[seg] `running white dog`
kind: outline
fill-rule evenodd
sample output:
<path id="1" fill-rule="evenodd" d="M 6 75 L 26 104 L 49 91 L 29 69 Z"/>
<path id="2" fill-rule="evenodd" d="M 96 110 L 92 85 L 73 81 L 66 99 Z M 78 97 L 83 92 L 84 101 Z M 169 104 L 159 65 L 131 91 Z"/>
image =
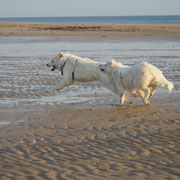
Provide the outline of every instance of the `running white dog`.
<path id="1" fill-rule="evenodd" d="M 130 66 L 125 66 L 113 60 L 111 60 L 105 64 L 101 64 L 100 67 L 101 71 L 108 75 L 109 77 L 112 81 L 116 89 L 118 95 L 119 94 L 120 94 L 121 102 L 121 106 L 124 102 L 124 99 L 125 91 L 134 91 L 136 90 L 137 92 L 143 100 L 143 101 L 146 105 L 150 105 L 150 103 L 148 99 L 153 96 L 157 87 L 157 86 L 166 87 L 168 88 L 169 92 L 171 92 L 174 86 L 172 83 L 165 78 L 160 70 L 156 67 L 146 62 L 143 62 L 133 66 L 129 67 Z M 149 87 L 152 87 L 152 90 L 150 91 Z M 146 92 L 146 96 L 144 96 L 144 91 Z"/>
<path id="2" fill-rule="evenodd" d="M 47 64 L 48 67 L 52 67 L 52 72 L 56 69 L 61 71 L 62 75 L 63 75 L 61 81 L 48 91 L 48 92 L 52 92 L 56 90 L 60 90 L 67 86 L 74 84 L 76 81 L 81 82 L 86 82 L 99 80 L 109 89 L 115 93 L 117 93 L 117 92 L 114 85 L 108 75 L 102 73 L 100 69 L 99 70 L 100 63 L 97 62 L 87 58 L 83 58 L 69 54 L 70 53 L 59 53 L 57 56 L 52 59 L 52 61 Z M 132 103 L 128 97 L 124 95 L 124 100 L 128 103 Z M 131 94 L 136 97 L 137 95 L 133 92 L 130 91 Z"/>

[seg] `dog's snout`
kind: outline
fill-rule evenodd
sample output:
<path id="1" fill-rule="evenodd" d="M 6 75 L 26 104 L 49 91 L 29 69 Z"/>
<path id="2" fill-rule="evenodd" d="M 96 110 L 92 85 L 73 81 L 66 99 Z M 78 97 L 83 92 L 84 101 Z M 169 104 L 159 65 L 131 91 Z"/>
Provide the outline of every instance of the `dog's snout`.
<path id="1" fill-rule="evenodd" d="M 47 67 L 50 65 L 46 64 Z"/>
<path id="2" fill-rule="evenodd" d="M 102 64 L 100 64 L 100 70 L 103 71 L 104 71 L 104 69 Z"/>

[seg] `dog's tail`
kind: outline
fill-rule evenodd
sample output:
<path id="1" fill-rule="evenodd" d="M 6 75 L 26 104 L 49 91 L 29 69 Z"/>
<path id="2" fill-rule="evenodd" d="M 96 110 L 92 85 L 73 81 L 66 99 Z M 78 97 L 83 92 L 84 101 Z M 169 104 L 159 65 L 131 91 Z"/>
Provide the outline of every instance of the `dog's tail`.
<path id="1" fill-rule="evenodd" d="M 169 81 L 162 75 L 161 80 L 159 83 L 160 86 L 163 87 L 168 88 L 169 93 L 171 93 L 171 92 L 174 87 L 173 83 L 172 83 Z"/>

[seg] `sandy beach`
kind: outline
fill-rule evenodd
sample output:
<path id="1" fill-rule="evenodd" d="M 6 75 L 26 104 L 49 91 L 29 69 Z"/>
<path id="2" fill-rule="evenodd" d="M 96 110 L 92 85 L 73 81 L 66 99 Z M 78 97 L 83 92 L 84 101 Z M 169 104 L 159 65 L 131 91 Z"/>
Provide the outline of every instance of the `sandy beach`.
<path id="1" fill-rule="evenodd" d="M 139 106 L 135 105 L 131 106 L 104 108 L 97 109 L 95 108 L 87 109 L 63 106 L 46 106 L 36 107 L 37 110 L 29 113 L 25 112 L 26 122 L 16 123 L 13 125 L 4 127 L 3 132 L 0 131 L 1 140 L 0 163 L 1 171 L 0 173 L 1 179 L 96 179 L 175 179 L 179 179 L 179 133 L 178 128 L 180 113 L 179 97 L 174 96 L 164 105 L 155 105 L 151 107 Z"/>
<path id="2" fill-rule="evenodd" d="M 171 179 L 175 180 L 180 178 L 180 157 L 179 153 L 180 131 L 180 58 L 180 25 L 105 24 L 37 23 L 0 23 L 0 100 L 0 180 L 17 179 L 57 179 L 72 180 L 76 179 L 117 180 Z M 128 94 L 134 104 L 130 105 L 119 106 L 119 97 L 108 90 L 99 82 L 80 83 L 67 87 L 61 91 L 48 94 L 44 91 L 60 80 L 60 71 L 52 72 L 45 66 L 60 50 L 84 57 L 88 57 L 102 63 L 112 58 L 129 66 L 142 61 L 146 61 L 158 67 L 169 80 L 174 83 L 175 87 L 172 93 L 168 94 L 167 89 L 158 89 L 154 96 L 150 99 L 152 106 L 144 106 L 139 98 L 134 98 Z"/>

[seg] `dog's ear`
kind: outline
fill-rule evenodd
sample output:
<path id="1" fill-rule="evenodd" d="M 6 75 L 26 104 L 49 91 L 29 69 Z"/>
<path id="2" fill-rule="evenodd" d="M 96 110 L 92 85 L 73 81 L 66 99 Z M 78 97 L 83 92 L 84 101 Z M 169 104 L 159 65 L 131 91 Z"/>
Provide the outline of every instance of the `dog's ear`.
<path id="1" fill-rule="evenodd" d="M 66 55 L 68 56 L 72 55 L 68 52 L 66 52 Z"/>
<path id="2" fill-rule="evenodd" d="M 57 59 L 59 60 L 63 55 L 63 53 L 59 53 Z"/>
<path id="3" fill-rule="evenodd" d="M 116 63 L 116 61 L 112 59 L 110 62 L 110 67 L 114 67 Z"/>

